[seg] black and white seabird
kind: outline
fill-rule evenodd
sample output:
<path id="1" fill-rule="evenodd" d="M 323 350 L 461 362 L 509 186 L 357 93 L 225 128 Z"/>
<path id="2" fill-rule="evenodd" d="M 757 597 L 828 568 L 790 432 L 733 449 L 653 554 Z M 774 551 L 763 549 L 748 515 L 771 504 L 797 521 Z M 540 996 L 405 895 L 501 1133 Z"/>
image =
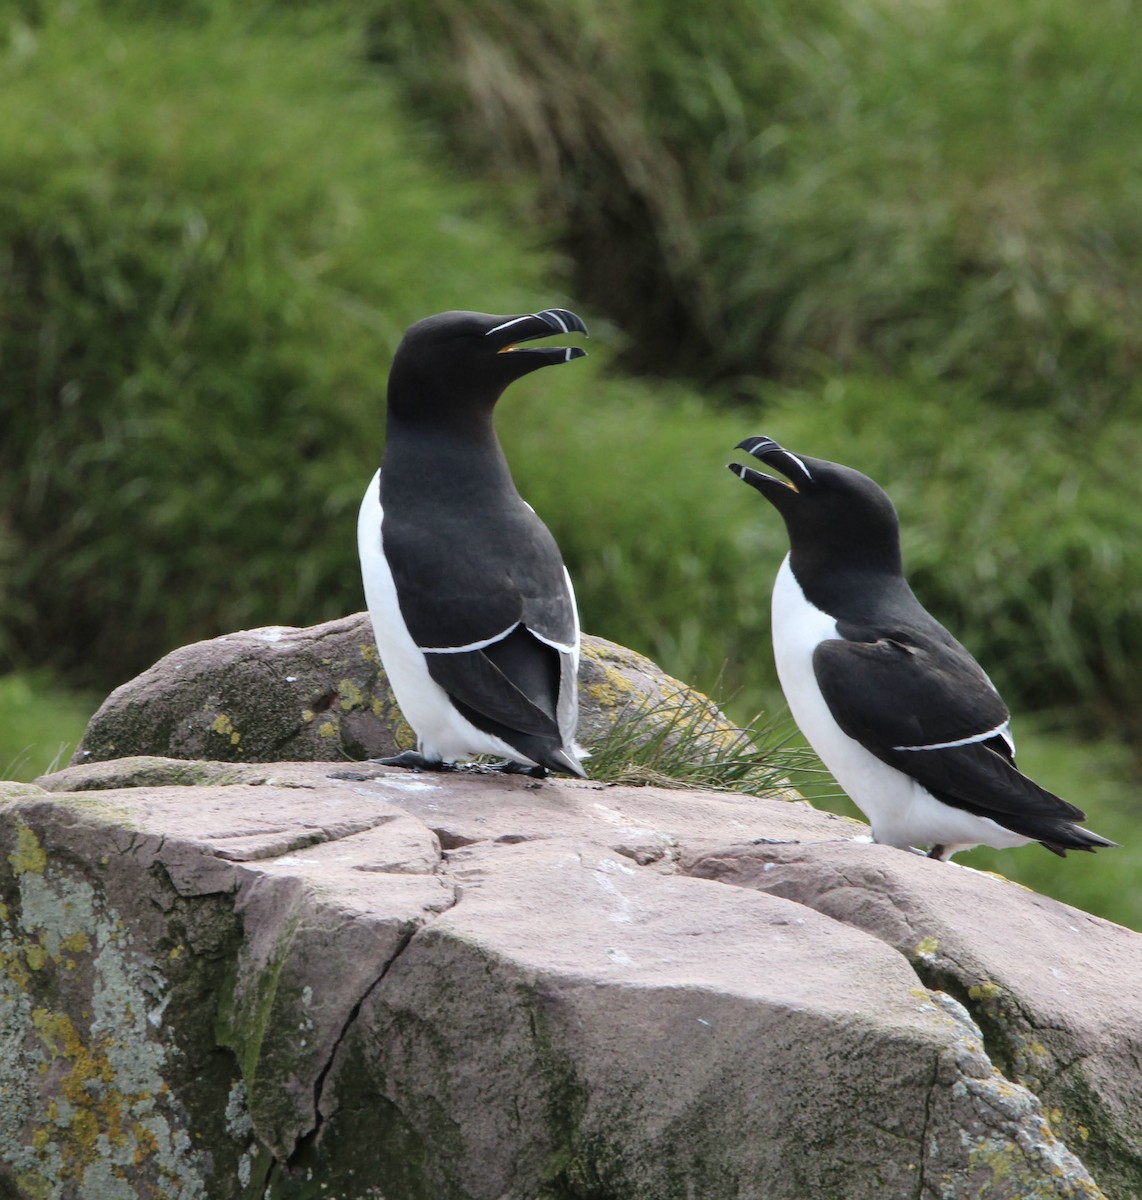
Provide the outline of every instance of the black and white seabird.
<path id="1" fill-rule="evenodd" d="M 536 369 L 584 356 L 579 347 L 527 346 L 523 343 L 557 334 L 588 333 L 584 322 L 570 310 L 552 309 L 533 314 L 499 316 L 463 311 L 438 314 L 411 325 L 398 348 L 389 375 L 386 443 L 381 468 L 370 482 L 359 511 L 358 546 L 366 599 L 380 655 L 401 711 L 417 736 L 419 746 L 384 762 L 407 767 L 440 768 L 478 753 L 502 756 L 504 769 L 543 775 L 547 769 L 585 777 L 574 735 L 577 721 L 578 615 L 571 581 L 551 533 L 516 489 L 493 426 L 493 407 L 509 384 Z"/>
<path id="2" fill-rule="evenodd" d="M 1033 782 L 1016 768 L 1008 709 L 990 680 L 966 649 L 919 604 L 903 574 L 897 513 L 888 495 L 870 478 L 846 466 L 793 454 L 765 436 L 754 436 L 737 446 L 785 476 L 781 479 L 734 462 L 729 469 L 773 504 L 787 525 L 791 549 L 778 570 L 772 597 L 772 638 L 779 679 L 797 725 L 837 781 L 870 820 L 874 841 L 902 848 L 928 845 L 930 857 L 947 860 L 953 853 L 981 844 L 1000 849 L 1038 842 L 1061 856 L 1069 849 L 1089 850 L 1115 844 L 1077 824 L 1086 814 Z"/>

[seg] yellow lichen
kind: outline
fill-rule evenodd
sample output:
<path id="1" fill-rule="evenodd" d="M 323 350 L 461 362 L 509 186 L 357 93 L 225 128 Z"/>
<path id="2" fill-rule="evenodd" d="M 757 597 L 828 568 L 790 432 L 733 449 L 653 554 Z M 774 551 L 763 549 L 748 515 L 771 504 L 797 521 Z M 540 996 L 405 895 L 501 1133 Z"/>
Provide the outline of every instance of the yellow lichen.
<path id="1" fill-rule="evenodd" d="M 47 864 L 47 855 L 32 830 L 22 822 L 17 825 L 17 842 L 15 850 L 9 855 L 9 861 L 17 876 L 28 873 L 43 874 Z"/>
<path id="2" fill-rule="evenodd" d="M 40 971 L 44 966 L 48 957 L 47 952 L 42 945 L 35 943 L 31 943 L 26 946 L 25 951 L 25 959 L 29 968 L 33 971 Z"/>
<path id="3" fill-rule="evenodd" d="M 340 698 L 340 706 L 343 711 L 347 712 L 357 708 L 361 708 L 365 706 L 364 698 L 360 688 L 352 681 L 348 679 L 342 679 L 338 685 L 338 691 Z"/>
<path id="4" fill-rule="evenodd" d="M 401 750 L 415 748 L 417 744 L 417 738 L 415 732 L 399 712 L 399 710 L 394 710 L 392 717 L 392 731 L 397 748 Z"/>
<path id="5" fill-rule="evenodd" d="M 147 1157 L 151 1157 L 158 1153 L 159 1149 L 158 1139 L 154 1133 L 140 1122 L 135 1121 L 133 1129 L 136 1145 L 134 1156 L 134 1164 L 140 1167 Z"/>
<path id="6" fill-rule="evenodd" d="M 66 1173 L 79 1178 L 86 1166 L 100 1157 L 100 1139 L 112 1146 L 123 1146 L 128 1136 L 124 1126 L 124 1112 L 141 1097 L 127 1096 L 114 1086 L 115 1074 L 109 1054 L 116 1044 L 108 1034 L 86 1041 L 67 1014 L 36 1007 L 31 1014 L 32 1024 L 50 1058 L 57 1065 L 59 1093 L 67 1103 L 66 1136 L 59 1139 Z M 46 1108 L 49 1121 L 59 1124 L 60 1108 L 53 1099 Z M 60 1072 L 62 1064 L 70 1064 L 70 1069 Z"/>
<path id="7" fill-rule="evenodd" d="M 359 649 L 362 659 L 366 662 L 375 662 L 379 661 L 379 654 L 375 643 L 364 643 L 359 645 Z"/>
<path id="8" fill-rule="evenodd" d="M 337 736 L 337 729 L 332 721 L 328 720 L 320 725 L 318 731 L 320 736 L 326 738 L 333 738 Z"/>
<path id="9" fill-rule="evenodd" d="M 595 661 L 603 673 L 603 681 L 588 685 L 585 690 L 592 699 L 602 707 L 613 708 L 623 705 L 630 699 L 635 690 L 632 684 L 623 673 L 613 666 L 601 661 L 596 656 Z"/>
<path id="10" fill-rule="evenodd" d="M 930 960 L 935 956 L 939 948 L 939 942 L 937 938 L 933 936 L 925 936 L 917 945 L 915 951 L 915 957 L 924 960 Z"/>
<path id="11" fill-rule="evenodd" d="M 238 746 L 242 736 L 234 727 L 231 718 L 225 714 L 220 713 L 215 718 L 211 726 L 212 731 L 222 736 L 228 736 L 231 745 Z"/>
<path id="12" fill-rule="evenodd" d="M 61 940 L 61 948 L 72 953 L 82 953 L 87 951 L 90 947 L 90 941 L 87 935 L 81 931 L 76 931 Z"/>

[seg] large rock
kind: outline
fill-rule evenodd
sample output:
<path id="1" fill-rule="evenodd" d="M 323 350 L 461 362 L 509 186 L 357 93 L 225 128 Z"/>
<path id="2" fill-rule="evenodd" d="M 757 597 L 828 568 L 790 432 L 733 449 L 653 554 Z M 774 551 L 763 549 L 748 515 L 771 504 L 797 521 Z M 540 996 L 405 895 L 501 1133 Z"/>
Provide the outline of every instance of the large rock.
<path id="1" fill-rule="evenodd" d="M 307 628 L 271 627 L 239 632 L 179 648 L 112 693 L 91 720 L 73 761 L 88 762 L 142 755 L 241 762 L 336 761 L 384 757 L 415 746 L 415 737 L 400 712 L 378 656 L 367 612 Z M 601 638 L 584 635 L 580 668 L 580 739 L 588 748 L 603 741 L 617 722 L 636 715 L 649 736 L 682 717 L 697 747 L 707 746 L 713 754 L 742 736 L 708 699 L 665 673 L 646 657 Z"/>
<path id="2" fill-rule="evenodd" d="M 948 992 L 970 1006 L 986 1037 L 990 1056 L 1006 1076 L 1038 1094 L 1058 1132 L 1070 1144 L 1083 1147 L 1083 1158 L 1100 1177 L 1115 1178 L 1117 1162 L 1133 1162 L 1133 1170 L 1117 1180 L 1123 1195 L 1142 1196 L 1142 1014 L 1133 985 L 1118 986 L 1127 979 L 1139 979 L 1139 939 L 1119 927 L 1005 881 L 997 888 L 969 868 L 934 873 L 922 858 L 871 845 L 857 852 L 843 841 L 813 844 L 740 846 L 699 853 L 681 864 L 686 873 L 784 897 L 875 936 L 905 956 L 925 985 Z"/>
<path id="3" fill-rule="evenodd" d="M 338 1197 L 342 1200 L 805 1200 L 948 1200 L 1142 1195 L 1139 1143 L 1142 953 L 1138 936 L 986 875 L 846 839 L 863 827 L 786 800 L 479 775 L 428 777 L 370 766 L 222 764 L 133 759 L 72 768 L 10 792 L 0 827 L 0 1196 L 122 1198 Z"/>

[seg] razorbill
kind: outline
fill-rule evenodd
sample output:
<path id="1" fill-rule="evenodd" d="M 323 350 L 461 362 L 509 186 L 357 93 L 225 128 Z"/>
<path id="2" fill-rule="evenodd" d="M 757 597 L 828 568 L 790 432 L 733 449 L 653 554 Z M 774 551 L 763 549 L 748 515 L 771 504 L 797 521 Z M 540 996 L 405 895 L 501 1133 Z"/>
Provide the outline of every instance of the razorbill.
<path id="1" fill-rule="evenodd" d="M 874 841 L 902 848 L 927 845 L 929 856 L 946 861 L 953 853 L 981 844 L 1001 849 L 1037 841 L 1061 856 L 1069 849 L 1089 850 L 1115 844 L 1074 823 L 1086 819 L 1081 810 L 1040 787 L 1016 768 L 1007 708 L 991 681 L 965 648 L 919 604 L 903 575 L 897 513 L 888 495 L 868 477 L 843 465 L 793 454 L 765 436 L 754 436 L 737 445 L 786 477 L 782 479 L 733 462 L 729 469 L 761 493 L 785 520 L 791 547 L 778 572 L 772 594 L 772 638 L 779 679 L 797 725 L 837 781 L 870 820 Z"/>
<path id="2" fill-rule="evenodd" d="M 358 546 L 366 599 L 380 656 L 402 713 L 417 736 L 418 747 L 381 762 L 413 768 L 441 768 L 478 753 L 503 756 L 500 768 L 540 775 L 551 769 L 585 777 L 574 738 L 577 721 L 578 615 L 571 582 L 552 534 L 517 491 L 493 426 L 493 407 L 509 384 L 536 369 L 584 356 L 581 347 L 525 346 L 530 340 L 573 332 L 587 335 L 585 323 L 569 310 L 553 309 L 511 317 L 456 310 L 429 317 L 409 327 L 395 354 L 388 380 L 386 442 L 381 467 L 369 484 L 359 511 Z"/>

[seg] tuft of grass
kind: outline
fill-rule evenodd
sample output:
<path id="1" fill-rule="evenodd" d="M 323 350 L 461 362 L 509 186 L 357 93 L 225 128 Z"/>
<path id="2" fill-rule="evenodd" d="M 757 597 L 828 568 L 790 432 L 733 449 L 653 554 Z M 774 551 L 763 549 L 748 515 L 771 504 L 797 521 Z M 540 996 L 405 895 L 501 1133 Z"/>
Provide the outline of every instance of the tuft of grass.
<path id="1" fill-rule="evenodd" d="M 727 730 L 720 713 L 701 697 L 689 692 L 685 698 L 633 701 L 624 709 L 603 743 L 592 745 L 589 768 L 592 779 L 631 785 L 739 791 L 751 795 L 788 797 L 806 779 L 817 779 L 825 773 L 815 755 L 797 741 L 796 729 L 788 718 L 766 718 L 761 714 L 741 728 Z"/>

